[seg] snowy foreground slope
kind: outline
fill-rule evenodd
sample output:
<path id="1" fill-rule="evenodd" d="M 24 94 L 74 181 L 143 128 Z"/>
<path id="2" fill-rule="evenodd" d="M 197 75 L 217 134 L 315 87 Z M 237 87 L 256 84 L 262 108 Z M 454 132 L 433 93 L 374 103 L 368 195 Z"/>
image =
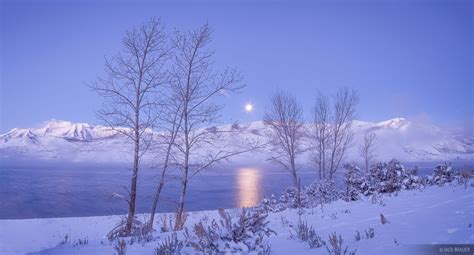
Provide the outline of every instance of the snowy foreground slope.
<path id="1" fill-rule="evenodd" d="M 5 134 L 0 135 L 0 160 L 8 164 L 31 162 L 38 160 L 55 163 L 59 161 L 71 162 L 102 163 L 120 163 L 129 161 L 129 145 L 124 138 L 106 127 L 98 125 L 96 126 L 84 123 L 73 123 L 65 121 L 50 121 L 38 128 L 14 129 Z M 354 121 L 355 145 L 360 145 L 365 132 L 374 132 L 377 137 L 377 149 L 378 159 L 384 161 L 396 158 L 403 162 L 474 160 L 474 137 L 462 136 L 433 125 L 400 118 L 396 118 L 378 123 L 359 121 Z M 231 145 L 245 147 L 247 141 L 264 143 L 268 141 L 265 135 L 270 130 L 260 121 L 237 125 L 228 125 L 212 128 L 221 136 L 218 140 L 225 146 Z M 247 163 L 252 161 L 259 162 L 266 159 L 271 148 L 265 148 L 258 152 L 249 153 L 233 159 L 237 161 L 241 160 Z M 354 146 L 348 153 L 347 161 L 359 160 L 358 146 Z M 153 160 L 153 153 L 148 153 L 148 160 Z M 307 161 L 308 153 L 301 159 Z M 305 145 L 309 146 L 307 139 Z M 201 148 L 205 150 L 210 148 Z"/>
<path id="2" fill-rule="evenodd" d="M 321 208 L 305 209 L 300 218 L 315 228 L 317 234 L 324 240 L 328 240 L 328 235 L 334 232 L 341 236 L 350 251 L 357 249 L 356 254 L 431 254 L 422 252 L 422 248 L 429 249 L 425 246 L 416 246 L 420 244 L 474 244 L 474 196 L 473 187 L 455 186 L 434 186 L 421 190 L 407 190 L 385 197 L 383 203 L 375 203 L 369 198 L 353 202 L 336 201 Z M 105 237 L 107 233 L 119 220 L 121 216 L 104 216 L 100 217 L 64 218 L 15 220 L 0 220 L 0 253 L 5 255 L 30 253 L 35 254 L 114 254 L 115 241 L 111 242 Z M 280 212 L 270 213 L 267 219 L 271 222 L 267 225 L 277 233 L 268 239 L 273 254 L 328 254 L 325 246 L 310 249 L 308 245 L 293 237 L 298 219 L 298 209 L 287 209 Z M 161 233 L 155 230 L 152 241 L 127 245 L 127 254 L 154 254 L 154 250 L 171 232 Z M 186 224 L 189 229 L 200 220 L 208 221 L 219 218 L 217 211 L 203 211 L 199 212 L 190 212 Z M 374 238 L 366 238 L 365 230 L 374 228 Z M 390 222 L 382 225 L 380 218 L 381 212 Z M 354 240 L 356 231 L 360 231 L 362 238 L 358 241 Z M 69 241 L 61 245 L 57 245 L 67 235 Z M 88 240 L 87 244 L 80 245 L 78 240 Z M 162 223 L 158 220 L 155 229 L 160 229 Z M 177 235 L 183 239 L 182 231 Z M 162 215 L 156 215 L 159 220 Z"/>

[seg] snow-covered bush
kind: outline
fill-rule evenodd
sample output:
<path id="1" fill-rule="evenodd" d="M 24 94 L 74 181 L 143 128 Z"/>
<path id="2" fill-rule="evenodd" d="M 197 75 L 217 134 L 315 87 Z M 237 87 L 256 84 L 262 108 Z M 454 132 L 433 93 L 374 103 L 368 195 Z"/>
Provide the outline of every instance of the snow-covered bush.
<path id="1" fill-rule="evenodd" d="M 382 194 L 392 193 L 402 190 L 408 190 L 422 188 L 427 184 L 431 184 L 431 179 L 441 182 L 446 179 L 452 181 L 453 177 L 449 177 L 447 169 L 438 169 L 436 173 L 433 177 L 421 178 L 417 175 L 417 169 L 408 170 L 398 161 L 394 159 L 389 162 L 383 162 L 372 165 L 368 174 L 364 176 L 358 167 L 352 164 L 344 164 L 345 171 L 344 180 L 346 188 L 344 191 L 338 188 L 333 180 L 323 180 L 315 181 L 309 185 L 302 188 L 300 194 L 297 188 L 293 187 L 288 187 L 278 200 L 273 195 L 268 199 L 263 199 L 261 203 L 256 206 L 255 210 L 265 213 L 282 211 L 288 208 L 298 208 L 299 205 L 304 208 L 310 208 L 325 204 L 342 198 L 347 201 L 353 201 L 361 199 L 364 196 L 372 196 L 372 202 L 377 204 L 384 205 Z M 466 183 L 461 178 L 459 182 Z"/>
<path id="2" fill-rule="evenodd" d="M 412 171 L 406 171 L 405 167 L 396 160 L 394 159 L 387 163 L 379 163 L 375 164 L 371 167 L 368 179 L 371 187 L 368 190 L 367 195 L 372 194 L 372 191 L 379 193 L 390 193 L 401 190 L 406 189 L 413 189 L 418 188 L 423 186 L 423 180 L 414 174 L 416 173 Z"/>
<path id="3" fill-rule="evenodd" d="M 283 210 L 287 208 L 285 204 L 278 201 L 273 194 L 269 197 L 271 198 L 264 198 L 261 202 L 261 203 L 255 206 L 254 210 L 256 210 L 262 213 L 275 212 L 283 211 Z"/>
<path id="4" fill-rule="evenodd" d="M 468 181 L 474 177 L 474 171 L 472 170 L 465 169 L 461 171 L 459 176 L 457 180 L 459 185 L 464 185 L 465 188 L 467 188 L 470 181 Z"/>
<path id="5" fill-rule="evenodd" d="M 336 186 L 334 182 L 330 180 L 319 180 L 321 181 L 316 181 L 301 189 L 300 193 L 298 195 L 298 189 L 294 187 L 288 187 L 278 200 L 272 195 L 270 199 L 263 199 L 261 203 L 255 206 L 255 210 L 263 213 L 274 212 L 278 212 L 290 208 L 298 208 L 300 206 L 304 208 L 310 208 L 337 200 L 341 198 L 343 194 L 341 192 Z"/>
<path id="6" fill-rule="evenodd" d="M 372 197 L 370 199 L 372 204 L 381 205 L 379 206 L 384 206 L 386 205 L 385 202 L 384 194 L 374 193 L 374 194 L 370 196 Z"/>
<path id="7" fill-rule="evenodd" d="M 450 164 L 441 164 L 435 167 L 435 168 L 431 174 L 427 176 L 425 182 L 431 185 L 442 185 L 452 183 L 460 185 L 464 185 L 467 188 L 470 179 L 474 176 L 474 170 L 465 169 L 461 171 L 457 171 L 452 168 Z"/>
<path id="8" fill-rule="evenodd" d="M 302 202 L 305 207 L 313 207 L 322 204 L 328 203 L 337 200 L 341 198 L 341 193 L 332 180 L 323 180 L 319 181 L 316 181 L 305 187 L 303 193 L 302 198 Z"/>
<path id="9" fill-rule="evenodd" d="M 362 195 L 368 195 L 373 193 L 375 189 L 369 185 L 367 180 L 361 173 L 360 169 L 356 166 L 352 164 L 345 164 L 344 167 L 345 170 L 344 181 L 346 189 L 344 196 L 345 201 L 355 201 L 360 199 Z"/>
<path id="10" fill-rule="evenodd" d="M 285 208 L 297 208 L 298 206 L 298 189 L 295 187 L 288 187 L 282 195 L 280 196 L 279 203 L 283 204 Z"/>
<path id="11" fill-rule="evenodd" d="M 254 210 L 243 208 L 239 217 L 231 217 L 230 214 L 222 209 L 219 210 L 220 220 L 212 220 L 211 225 L 206 225 L 201 221 L 195 225 L 193 231 L 195 236 L 189 238 L 189 244 L 197 251 L 207 254 L 218 254 L 227 252 L 250 253 L 250 252 L 263 253 L 268 252 L 270 249 L 265 239 L 275 232 L 267 226 L 269 222 L 266 219 L 267 215 Z"/>
<path id="12" fill-rule="evenodd" d="M 444 185 L 442 184 L 453 182 L 459 174 L 459 173 L 454 171 L 450 165 L 446 164 L 441 164 L 437 166 L 436 167 L 432 173 L 427 177 L 429 183 L 433 185 Z"/>

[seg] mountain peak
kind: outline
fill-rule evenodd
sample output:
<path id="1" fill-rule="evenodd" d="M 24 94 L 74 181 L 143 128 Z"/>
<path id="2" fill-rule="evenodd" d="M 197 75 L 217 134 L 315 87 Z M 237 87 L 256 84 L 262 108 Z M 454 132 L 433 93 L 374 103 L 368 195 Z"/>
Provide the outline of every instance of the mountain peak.
<path id="1" fill-rule="evenodd" d="M 70 128 L 76 126 L 83 126 L 87 127 L 91 126 L 87 123 L 77 123 L 69 121 L 52 119 L 51 120 L 44 122 L 42 126 L 43 128 L 47 127 L 62 128 Z"/>
<path id="2" fill-rule="evenodd" d="M 390 128 L 399 128 L 409 123 L 409 121 L 404 118 L 398 117 L 399 118 L 395 118 L 381 122 L 380 122 L 375 125 L 379 127 Z"/>

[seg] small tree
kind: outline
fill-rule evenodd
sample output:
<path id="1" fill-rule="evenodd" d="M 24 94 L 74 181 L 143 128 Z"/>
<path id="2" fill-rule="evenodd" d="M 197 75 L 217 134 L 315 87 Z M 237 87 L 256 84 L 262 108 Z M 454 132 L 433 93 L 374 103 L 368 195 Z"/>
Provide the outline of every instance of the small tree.
<path id="1" fill-rule="evenodd" d="M 354 119 L 356 109 L 355 108 L 359 100 L 356 92 L 348 88 L 341 88 L 336 94 L 334 98 L 334 112 L 333 121 L 331 129 L 332 130 L 331 134 L 329 172 L 331 180 L 344 158 L 346 151 L 351 147 L 353 138 L 352 123 Z"/>
<path id="2" fill-rule="evenodd" d="M 355 108 L 358 103 L 358 97 L 356 92 L 348 88 L 343 88 L 338 90 L 333 99 L 333 110 L 330 109 L 329 101 L 325 95 L 318 93 L 314 114 L 314 120 L 312 124 L 313 138 L 313 151 L 314 159 L 319 169 L 320 177 L 332 179 L 344 158 L 347 151 L 352 145 L 353 136 L 352 125 L 355 114 Z"/>
<path id="3" fill-rule="evenodd" d="M 375 146 L 376 140 L 376 136 L 375 134 L 370 132 L 366 132 L 362 143 L 360 146 L 359 151 L 360 155 L 363 159 L 365 166 L 365 174 L 369 173 L 371 162 L 372 164 L 376 157 L 376 150 Z"/>
<path id="4" fill-rule="evenodd" d="M 329 158 L 328 154 L 329 152 L 329 145 L 331 133 L 330 124 L 330 116 L 331 114 L 329 105 L 329 101 L 326 95 L 325 95 L 318 90 L 316 103 L 314 108 L 314 112 L 313 121 L 311 127 L 311 132 L 314 143 L 313 149 L 313 160 L 318 167 L 319 179 L 321 180 L 326 178 L 327 158 Z"/>
<path id="5" fill-rule="evenodd" d="M 154 218 L 158 202 L 163 188 L 166 182 L 166 173 L 169 167 L 173 162 L 173 154 L 172 156 L 173 149 L 182 121 L 182 107 L 181 102 L 172 96 L 171 92 L 167 99 L 158 113 L 158 120 L 162 129 L 162 133 L 159 135 L 158 139 L 160 146 L 159 157 L 158 155 L 160 174 L 160 178 L 156 188 L 156 190 L 151 209 L 151 213 L 148 225 L 149 229 L 151 230 L 153 226 Z"/>
<path id="6" fill-rule="evenodd" d="M 270 127 L 272 132 L 269 134 L 274 156 L 270 160 L 282 166 L 291 173 L 295 187 L 298 187 L 298 181 L 296 165 L 296 156 L 302 152 L 301 144 L 303 136 L 303 131 L 302 110 L 296 99 L 287 93 L 280 90 L 277 90 L 271 97 L 270 102 L 270 106 L 265 113 L 264 120 L 264 124 Z"/>
<path id="7" fill-rule="evenodd" d="M 219 136 L 211 130 L 204 128 L 217 120 L 222 107 L 213 101 L 218 97 L 243 88 L 241 74 L 235 69 L 227 69 L 222 73 L 215 72 L 212 68 L 214 51 L 209 48 L 212 30 L 207 24 L 194 31 L 185 33 L 176 32 L 172 45 L 175 47 L 174 64 L 171 71 L 172 80 L 171 85 L 173 95 L 182 107 L 181 112 L 181 121 L 174 144 L 173 154 L 175 163 L 181 171 L 181 188 L 176 216 L 175 229 L 181 229 L 184 222 L 182 222 L 188 181 L 193 176 L 203 170 L 208 168 L 217 163 L 241 152 L 230 150 L 224 146 L 219 148 Z M 214 148 L 208 150 L 202 149 L 210 145 Z M 231 132 L 238 132 L 237 129 Z"/>
<path id="8" fill-rule="evenodd" d="M 108 126 L 126 137 L 133 146 L 133 161 L 131 183 L 128 202 L 129 207 L 126 223 L 123 229 L 119 229 L 118 236 L 127 236 L 131 234 L 132 226 L 134 221 L 137 185 L 137 180 L 142 156 L 147 152 L 152 140 L 152 134 L 151 129 L 154 124 L 153 112 L 158 103 L 160 87 L 168 81 L 163 68 L 168 58 L 170 48 L 167 42 L 164 27 L 160 20 L 153 18 L 148 22 L 127 31 L 122 41 L 124 49 L 111 59 L 107 58 L 105 64 L 106 78 L 102 78 L 90 86 L 104 99 L 103 109 L 98 112 L 99 118 Z"/>

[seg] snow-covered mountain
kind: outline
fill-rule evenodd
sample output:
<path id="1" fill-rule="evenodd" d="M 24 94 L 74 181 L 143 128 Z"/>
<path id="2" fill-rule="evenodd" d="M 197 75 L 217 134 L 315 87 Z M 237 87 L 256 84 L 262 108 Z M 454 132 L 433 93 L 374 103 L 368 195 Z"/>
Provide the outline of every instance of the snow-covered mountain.
<path id="1" fill-rule="evenodd" d="M 130 159 L 128 152 L 130 145 L 126 139 L 115 131 L 103 126 L 54 120 L 47 122 L 41 128 L 13 129 L 7 133 L 0 135 L 0 160 L 11 162 L 24 162 L 30 160 L 37 160 L 96 163 L 121 163 Z M 346 160 L 360 160 L 358 153 L 358 147 L 362 140 L 364 133 L 368 131 L 375 133 L 377 137 L 377 152 L 379 160 L 387 160 L 394 158 L 404 161 L 416 162 L 431 161 L 474 160 L 474 137 L 460 136 L 431 124 L 410 121 L 403 118 L 397 118 L 377 123 L 361 121 L 355 121 L 353 126 L 355 134 L 354 145 L 349 151 Z M 234 133 L 222 136 L 221 142 L 237 147 L 240 140 L 254 139 L 265 140 L 265 134 L 270 130 L 260 121 L 239 125 L 242 131 L 237 137 Z M 270 156 L 271 147 L 261 151 L 240 155 L 236 160 L 240 161 L 259 162 Z M 224 125 L 216 128 L 222 130 L 236 129 L 236 125 Z M 309 152 L 301 158 L 307 160 Z"/>

